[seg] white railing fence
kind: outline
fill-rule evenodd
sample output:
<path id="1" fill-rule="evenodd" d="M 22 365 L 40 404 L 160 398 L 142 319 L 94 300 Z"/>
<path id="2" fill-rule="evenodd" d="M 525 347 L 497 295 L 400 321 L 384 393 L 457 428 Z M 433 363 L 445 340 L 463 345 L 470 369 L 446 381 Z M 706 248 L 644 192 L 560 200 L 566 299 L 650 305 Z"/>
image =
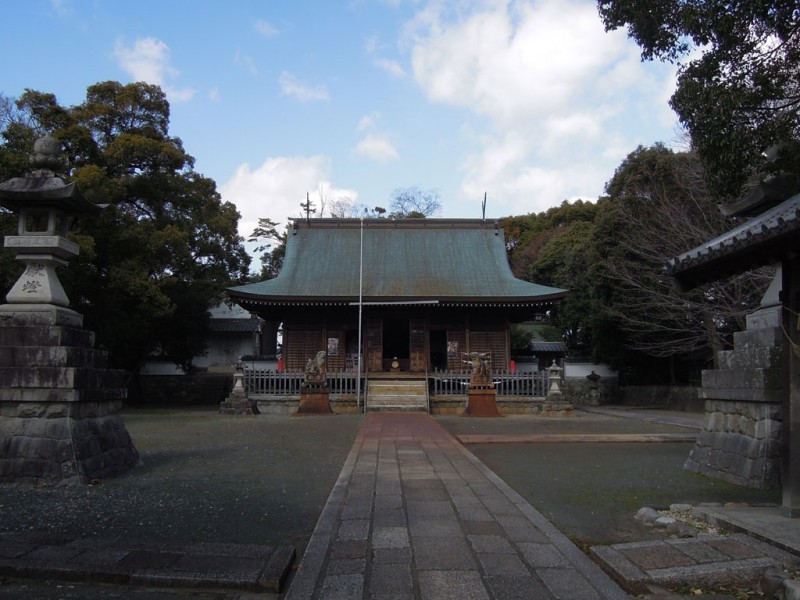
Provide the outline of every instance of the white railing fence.
<path id="1" fill-rule="evenodd" d="M 245 369 L 244 376 L 244 386 L 247 394 L 286 395 L 299 395 L 306 375 L 302 372 L 279 372 L 267 370 L 253 370 Z M 330 393 L 338 395 L 351 394 L 356 395 L 356 374 L 351 372 L 328 372 L 326 376 Z"/>
<path id="2" fill-rule="evenodd" d="M 279 372 L 268 370 L 255 370 L 245 368 L 243 382 L 246 393 L 285 396 L 300 395 L 304 378 L 304 372 Z M 548 371 L 537 372 L 496 372 L 492 374 L 492 380 L 499 396 L 543 397 L 547 395 L 548 387 Z M 430 397 L 465 394 L 470 380 L 470 373 L 456 371 L 437 371 L 427 374 Z M 326 374 L 330 395 L 356 395 L 356 373 L 346 372 L 330 372 Z M 362 393 L 366 394 L 366 387 L 362 378 Z"/>
<path id="3" fill-rule="evenodd" d="M 492 372 L 492 379 L 498 395 L 507 396 L 542 397 L 547 396 L 548 386 L 548 374 L 545 370 L 535 372 Z M 470 373 L 454 371 L 435 371 L 431 377 L 433 383 L 431 392 L 433 396 L 465 394 L 470 380 Z"/>

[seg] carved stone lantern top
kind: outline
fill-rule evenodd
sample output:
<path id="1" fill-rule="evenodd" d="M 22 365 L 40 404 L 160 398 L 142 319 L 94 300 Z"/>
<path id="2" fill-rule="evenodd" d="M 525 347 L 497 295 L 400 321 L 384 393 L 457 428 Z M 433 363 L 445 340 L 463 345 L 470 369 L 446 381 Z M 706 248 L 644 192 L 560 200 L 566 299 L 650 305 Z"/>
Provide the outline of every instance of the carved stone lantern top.
<path id="1" fill-rule="evenodd" d="M 0 184 L 0 205 L 18 215 L 17 236 L 5 236 L 4 246 L 16 252 L 16 258 L 25 264 L 25 270 L 6 296 L 7 304 L 0 306 L 6 320 L 13 318 L 22 322 L 38 319 L 52 324 L 65 323 L 80 325 L 82 321 L 77 312 L 62 310 L 69 306 L 69 300 L 55 272 L 56 267 L 66 265 L 66 260 L 79 254 L 79 246 L 67 239 L 68 217 L 99 212 L 104 206 L 89 202 L 75 185 L 56 172 L 65 168 L 66 162 L 61 152 L 61 143 L 47 134 L 35 142 L 32 154 L 29 159 L 33 169 L 23 177 L 12 178 Z M 60 307 L 56 311 L 50 307 Z"/>
<path id="2" fill-rule="evenodd" d="M 30 165 L 35 168 L 23 177 L 12 178 L 0 184 L 0 206 L 19 214 L 31 210 L 56 210 L 66 215 L 92 214 L 100 211 L 105 206 L 92 203 L 81 194 L 75 183 L 68 183 L 65 177 L 57 173 L 56 169 L 63 169 L 66 165 L 59 142 L 47 134 L 35 142 L 33 152 L 29 157 Z M 34 234 L 37 232 L 29 231 L 26 234 Z M 54 233 L 42 233 L 47 236 Z"/>

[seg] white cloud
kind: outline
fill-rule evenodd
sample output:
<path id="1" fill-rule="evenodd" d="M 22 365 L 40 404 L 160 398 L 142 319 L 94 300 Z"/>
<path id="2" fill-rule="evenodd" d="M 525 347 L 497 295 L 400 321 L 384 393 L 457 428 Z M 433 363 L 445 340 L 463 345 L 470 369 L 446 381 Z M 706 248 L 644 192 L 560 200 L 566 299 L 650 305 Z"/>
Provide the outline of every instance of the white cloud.
<path id="1" fill-rule="evenodd" d="M 375 66 L 396 78 L 402 78 L 406 76 L 406 72 L 402 65 L 396 60 L 390 59 L 383 57 L 377 55 L 389 47 L 387 44 L 382 43 L 377 35 L 372 35 L 366 38 L 364 47 L 367 55 L 372 57 L 372 61 Z"/>
<path id="2" fill-rule="evenodd" d="M 113 54 L 119 67 L 132 76 L 135 81 L 141 81 L 160 86 L 172 101 L 188 101 L 195 95 L 196 90 L 189 88 L 175 88 L 170 82 L 178 78 L 181 73 L 170 65 L 170 50 L 166 43 L 155 38 L 149 37 L 137 39 L 132 46 L 127 46 L 121 39 L 116 42 Z"/>
<path id="3" fill-rule="evenodd" d="M 307 85 L 301 82 L 293 75 L 287 71 L 283 71 L 279 78 L 279 82 L 282 94 L 293 97 L 302 102 L 321 101 L 325 101 L 330 99 L 329 93 L 326 87 L 322 85 L 312 86 Z"/>
<path id="4" fill-rule="evenodd" d="M 380 131 L 378 124 L 381 118 L 381 114 L 377 111 L 374 111 L 361 118 L 357 126 L 356 131 L 364 135 L 357 144 L 354 150 L 355 154 L 368 158 L 379 163 L 386 163 L 399 158 L 399 154 L 391 140 L 389 135 Z"/>
<path id="5" fill-rule="evenodd" d="M 273 37 L 279 34 L 279 30 L 274 26 L 270 23 L 264 20 L 258 20 L 254 25 L 256 32 L 265 37 Z"/>
<path id="6" fill-rule="evenodd" d="M 221 95 L 218 87 L 216 86 L 208 90 L 208 98 L 213 102 L 217 103 L 221 101 Z"/>
<path id="7" fill-rule="evenodd" d="M 51 5 L 54 12 L 57 16 L 61 17 L 65 17 L 70 15 L 73 11 L 67 0 L 51 0 Z"/>
<path id="8" fill-rule="evenodd" d="M 331 160 L 324 156 L 312 156 L 310 157 L 277 157 L 267 158 L 257 169 L 252 170 L 248 164 L 242 164 L 235 173 L 220 189 L 223 200 L 234 203 L 241 214 L 239 225 L 239 233 L 245 236 L 249 235 L 258 223 L 258 219 L 266 217 L 285 225 L 289 217 L 301 217 L 300 203 L 305 202 L 307 192 L 311 192 L 311 200 L 319 207 L 318 193 L 322 192 L 327 203 L 347 199 L 355 203 L 358 195 L 356 191 L 337 187 L 331 182 Z"/>
<path id="9" fill-rule="evenodd" d="M 665 89 L 674 88 L 674 68 L 641 64 L 639 50 L 622 31 L 606 33 L 593 3 L 570 0 L 499 0 L 471 5 L 430 2 L 405 27 L 400 46 L 410 53 L 414 79 L 431 102 L 462 107 L 483 119 L 472 127 L 484 127 L 466 139 L 462 191 L 466 197 L 482 196 L 483 192 L 524 203 L 524 211 L 542 210 L 569 197 L 591 197 L 602 193 L 603 185 L 618 164 L 611 162 L 619 147 L 629 144 L 628 152 L 638 144 L 657 141 L 641 139 L 643 130 L 659 129 L 675 118 L 664 101 Z M 606 152 L 606 144 L 614 146 L 615 152 Z"/>
<path id="10" fill-rule="evenodd" d="M 242 66 L 252 75 L 257 75 L 259 71 L 252 57 L 238 49 L 237 49 L 235 57 L 235 63 Z"/>
<path id="11" fill-rule="evenodd" d="M 399 154 L 390 140 L 386 135 L 369 133 L 359 141 L 355 149 L 355 153 L 380 163 L 386 163 L 392 160 L 399 158 Z"/>
<path id="12" fill-rule="evenodd" d="M 397 61 L 383 58 L 377 58 L 372 61 L 374 65 L 396 78 L 402 78 L 406 76 L 406 71 Z"/>

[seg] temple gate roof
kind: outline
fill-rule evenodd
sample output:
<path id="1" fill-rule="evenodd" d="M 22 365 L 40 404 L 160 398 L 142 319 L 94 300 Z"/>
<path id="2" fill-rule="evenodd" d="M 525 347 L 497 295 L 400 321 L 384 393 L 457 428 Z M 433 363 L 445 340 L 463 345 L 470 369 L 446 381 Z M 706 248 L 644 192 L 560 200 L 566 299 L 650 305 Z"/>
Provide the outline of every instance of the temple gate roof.
<path id="1" fill-rule="evenodd" d="M 667 271 L 686 289 L 760 266 L 774 264 L 790 256 L 796 256 L 800 251 L 800 193 L 723 234 L 669 261 L 666 266 Z"/>

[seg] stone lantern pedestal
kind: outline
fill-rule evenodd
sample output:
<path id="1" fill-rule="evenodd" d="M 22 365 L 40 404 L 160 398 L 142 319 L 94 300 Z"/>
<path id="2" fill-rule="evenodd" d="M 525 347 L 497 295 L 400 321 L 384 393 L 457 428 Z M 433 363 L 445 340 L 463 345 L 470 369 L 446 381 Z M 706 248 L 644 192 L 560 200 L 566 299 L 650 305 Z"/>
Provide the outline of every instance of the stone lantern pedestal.
<path id="1" fill-rule="evenodd" d="M 482 417 L 497 417 L 502 416 L 497 406 L 496 397 L 497 393 L 492 380 L 490 360 L 487 354 L 473 352 L 468 355 L 470 360 L 464 361 L 472 365 L 472 372 L 467 390 L 467 404 L 463 416 Z"/>
<path id="2" fill-rule="evenodd" d="M 67 221 L 70 216 L 95 212 L 103 208 L 86 200 L 75 187 L 53 171 L 61 165 L 59 143 L 47 136 L 37 141 L 31 161 L 35 169 L 24 177 L 12 179 L 0 184 L 0 205 L 18 214 L 18 235 L 5 237 L 5 247 L 15 250 L 26 269 L 6 296 L 7 303 L 0 306 L 0 482 L 61 483 L 86 483 L 123 473 L 138 464 L 139 455 L 118 413 L 126 396 L 124 371 L 107 369 L 107 353 L 94 348 L 94 333 L 83 329 L 83 317 L 72 309 L 55 270 L 78 252 L 78 247 L 66 239 Z"/>

